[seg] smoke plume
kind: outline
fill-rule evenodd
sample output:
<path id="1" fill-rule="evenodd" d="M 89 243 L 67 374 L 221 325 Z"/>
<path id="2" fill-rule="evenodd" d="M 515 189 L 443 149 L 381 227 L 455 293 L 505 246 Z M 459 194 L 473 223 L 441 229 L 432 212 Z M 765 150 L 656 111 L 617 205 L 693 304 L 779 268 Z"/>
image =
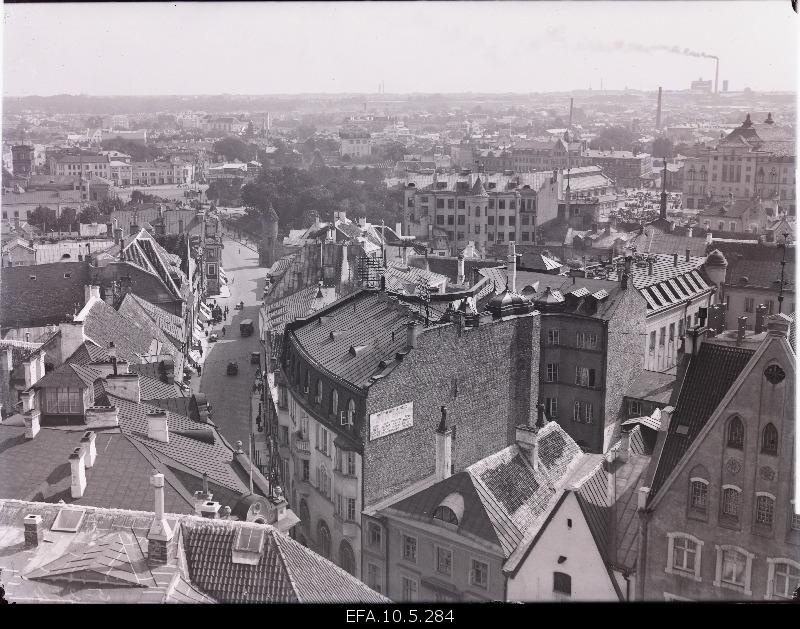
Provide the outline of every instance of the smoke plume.
<path id="1" fill-rule="evenodd" d="M 620 51 L 653 52 L 658 51 L 667 52 L 680 55 L 713 59 L 718 60 L 718 56 L 707 53 L 677 46 L 657 45 L 646 45 L 618 40 L 610 44 L 603 44 L 598 47 L 603 50 Z"/>

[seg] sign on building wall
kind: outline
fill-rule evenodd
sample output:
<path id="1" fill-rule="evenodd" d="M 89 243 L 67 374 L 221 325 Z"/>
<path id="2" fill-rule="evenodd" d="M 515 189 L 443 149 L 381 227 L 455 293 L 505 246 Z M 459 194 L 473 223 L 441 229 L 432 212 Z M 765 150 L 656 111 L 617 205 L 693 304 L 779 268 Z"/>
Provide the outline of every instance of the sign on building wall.
<path id="1" fill-rule="evenodd" d="M 386 410 L 371 414 L 369 418 L 370 434 L 370 440 L 374 440 L 405 429 L 413 425 L 413 402 L 409 402 Z"/>

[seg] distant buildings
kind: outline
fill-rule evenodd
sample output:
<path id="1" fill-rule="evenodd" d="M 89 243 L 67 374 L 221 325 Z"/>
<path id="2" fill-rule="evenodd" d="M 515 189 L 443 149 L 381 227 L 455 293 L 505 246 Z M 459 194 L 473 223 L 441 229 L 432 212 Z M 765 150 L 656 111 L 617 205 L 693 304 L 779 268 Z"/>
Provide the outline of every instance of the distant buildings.
<path id="1" fill-rule="evenodd" d="M 371 135 L 368 131 L 361 129 L 346 129 L 339 132 L 340 144 L 340 156 L 347 157 L 358 159 L 369 157 L 372 151 Z"/>
<path id="2" fill-rule="evenodd" d="M 651 155 L 644 153 L 628 151 L 612 149 L 608 151 L 588 149 L 586 155 L 591 163 L 602 167 L 603 171 L 613 179 L 617 187 L 632 188 L 641 188 L 644 182 L 643 177 L 652 171 Z"/>
<path id="3" fill-rule="evenodd" d="M 558 137 L 554 140 L 521 140 L 512 146 L 512 167 L 515 172 L 522 172 L 564 170 L 568 167 L 575 168 L 592 165 L 592 161 L 587 156 L 587 141 L 568 141 L 562 137 Z M 569 151 L 569 165 L 567 158 Z"/>

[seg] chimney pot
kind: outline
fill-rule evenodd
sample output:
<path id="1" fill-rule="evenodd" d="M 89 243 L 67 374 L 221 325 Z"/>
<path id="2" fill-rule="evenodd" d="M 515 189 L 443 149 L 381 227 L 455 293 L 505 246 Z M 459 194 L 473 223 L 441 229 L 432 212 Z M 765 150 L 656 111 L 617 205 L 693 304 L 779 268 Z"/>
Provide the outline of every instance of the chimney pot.
<path id="1" fill-rule="evenodd" d="M 96 433 L 93 431 L 86 431 L 81 439 L 81 446 L 84 450 L 85 456 L 85 468 L 92 468 L 96 459 Z"/>
<path id="2" fill-rule="evenodd" d="M 650 487 L 640 487 L 638 494 L 638 510 L 641 511 L 645 510 L 650 491 Z"/>
<path id="3" fill-rule="evenodd" d="M 118 410 L 116 406 L 94 406 L 86 409 L 85 414 L 85 419 L 86 425 L 93 428 L 110 427 L 115 427 L 119 425 Z"/>
<path id="4" fill-rule="evenodd" d="M 37 547 L 43 542 L 43 519 L 41 515 L 31 514 L 27 514 L 23 519 L 25 547 Z"/>
<path id="5" fill-rule="evenodd" d="M 77 447 L 69 457 L 69 461 L 71 469 L 71 494 L 72 498 L 78 498 L 82 497 L 85 491 L 86 485 L 84 452 L 83 448 Z"/>
<path id="6" fill-rule="evenodd" d="M 416 348 L 417 344 L 418 336 L 419 332 L 417 323 L 414 321 L 410 321 L 407 325 L 407 346 L 411 348 Z"/>
<path id="7" fill-rule="evenodd" d="M 219 519 L 219 512 L 221 505 L 217 502 L 208 500 L 202 503 L 200 510 L 200 515 L 205 518 L 210 519 Z"/>
<path id="8" fill-rule="evenodd" d="M 147 414 L 148 424 L 148 438 L 165 443 L 169 443 L 169 430 L 166 411 L 158 410 Z"/>
<path id="9" fill-rule="evenodd" d="M 685 261 L 688 262 L 690 261 L 690 255 L 691 251 L 690 249 L 686 249 L 685 255 L 686 255 Z"/>

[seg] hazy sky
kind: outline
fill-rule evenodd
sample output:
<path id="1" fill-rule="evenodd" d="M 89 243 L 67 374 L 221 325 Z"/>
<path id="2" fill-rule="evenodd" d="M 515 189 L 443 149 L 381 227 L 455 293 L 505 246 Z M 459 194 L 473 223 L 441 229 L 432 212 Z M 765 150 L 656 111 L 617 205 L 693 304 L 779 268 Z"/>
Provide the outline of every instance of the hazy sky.
<path id="1" fill-rule="evenodd" d="M 5 95 L 98 94 L 258 94 L 328 92 L 375 92 L 381 80 L 387 92 L 522 92 L 598 88 L 602 79 L 604 88 L 685 89 L 692 79 L 714 77 L 714 60 L 658 50 L 657 46 L 687 49 L 720 56 L 720 80 L 729 79 L 731 90 L 795 90 L 797 75 L 797 19 L 788 0 L 760 0 L 756 2 L 514 2 L 197 4 L 193 3 L 4 5 L 3 90 Z"/>

